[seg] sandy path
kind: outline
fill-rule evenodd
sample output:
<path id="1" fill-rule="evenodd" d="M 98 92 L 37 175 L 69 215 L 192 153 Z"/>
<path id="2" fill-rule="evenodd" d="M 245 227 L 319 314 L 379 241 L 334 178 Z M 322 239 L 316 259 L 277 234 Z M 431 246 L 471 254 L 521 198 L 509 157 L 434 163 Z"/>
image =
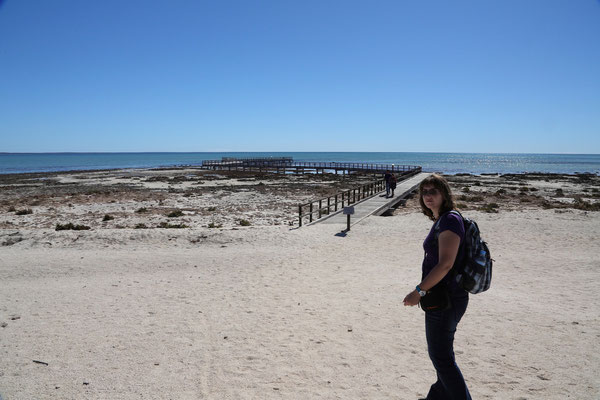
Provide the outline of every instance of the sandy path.
<path id="1" fill-rule="evenodd" d="M 426 354 L 422 311 L 404 308 L 400 302 L 419 277 L 422 241 L 430 224 L 423 216 L 415 213 L 391 217 L 373 217 L 360 224 L 346 238 L 333 235 L 338 231 L 324 224 L 291 231 L 284 227 L 250 228 L 244 231 L 226 231 L 195 244 L 183 237 L 191 232 L 156 232 L 142 240 L 128 240 L 128 230 L 113 231 L 126 244 L 98 242 L 95 231 L 73 243 L 70 238 L 49 247 L 27 241 L 3 248 L 0 254 L 0 321 L 7 325 L 0 329 L 0 389 L 5 399 L 199 399 L 329 398 L 350 399 L 413 399 L 425 394 L 435 375 Z M 597 375 L 600 365 L 600 305 L 595 293 L 599 276 L 597 256 L 600 233 L 600 216 L 577 211 L 562 213 L 547 211 L 482 214 L 472 211 L 491 246 L 496 263 L 492 290 L 473 297 L 457 335 L 456 349 L 459 363 L 475 398 L 506 399 L 596 399 L 600 392 Z M 32 359 L 48 362 L 48 366 L 32 363 Z"/>

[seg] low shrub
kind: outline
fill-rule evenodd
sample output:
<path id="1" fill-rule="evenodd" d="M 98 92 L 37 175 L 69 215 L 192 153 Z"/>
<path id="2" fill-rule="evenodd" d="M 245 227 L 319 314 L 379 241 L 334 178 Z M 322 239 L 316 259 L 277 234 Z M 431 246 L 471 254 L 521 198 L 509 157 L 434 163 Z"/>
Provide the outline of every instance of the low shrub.
<path id="1" fill-rule="evenodd" d="M 222 228 L 222 224 L 215 224 L 214 222 L 210 222 L 212 223 L 209 223 L 207 227 L 210 228 Z"/>
<path id="2" fill-rule="evenodd" d="M 506 194 L 506 190 L 504 189 L 500 189 L 495 192 L 495 196 L 500 197 L 504 194 Z"/>
<path id="3" fill-rule="evenodd" d="M 147 208 L 146 207 L 142 207 L 140 208 L 134 212 L 138 213 L 144 213 L 148 212 Z"/>
<path id="4" fill-rule="evenodd" d="M 114 217 L 110 216 L 112 215 L 106 214 L 105 214 L 102 220 L 104 222 L 112 220 L 114 220 Z"/>
<path id="5" fill-rule="evenodd" d="M 15 212 L 16 210 L 14 206 L 10 206 L 8 210 L 8 212 Z"/>
<path id="6" fill-rule="evenodd" d="M 213 207 L 210 207 L 206 210 L 208 211 L 212 211 L 210 212 L 215 211 L 218 209 L 216 207 L 212 206 Z"/>
<path id="7" fill-rule="evenodd" d="M 184 215 L 184 213 L 180 210 L 176 210 L 167 214 L 167 217 L 172 218 L 180 217 Z"/>
<path id="8" fill-rule="evenodd" d="M 242 219 L 239 222 L 239 224 L 242 226 L 250 226 L 251 224 L 248 220 Z"/>
<path id="9" fill-rule="evenodd" d="M 588 211 L 600 211 L 600 203 L 596 202 L 597 203 L 591 203 L 584 200 L 579 197 L 577 198 L 576 198 L 573 206 L 576 209 Z"/>
<path id="10" fill-rule="evenodd" d="M 147 225 L 146 225 L 143 223 L 139 223 L 135 225 L 134 229 L 148 229 Z"/>
<path id="11" fill-rule="evenodd" d="M 34 212 L 30 209 L 23 209 L 15 212 L 16 215 L 28 215 L 33 213 Z"/>
<path id="12" fill-rule="evenodd" d="M 171 224 L 166 222 L 162 222 L 157 226 L 160 228 L 171 229 L 175 229 L 188 228 L 188 226 L 182 223 L 180 224 Z"/>
<path id="13" fill-rule="evenodd" d="M 92 229 L 88 226 L 84 225 L 76 225 L 72 223 L 62 224 L 58 224 L 57 222 L 55 229 L 55 231 L 68 230 L 88 230 Z"/>
<path id="14" fill-rule="evenodd" d="M 483 196 L 477 195 L 469 198 L 468 201 L 475 202 L 480 202 L 484 200 Z"/>
<path id="15" fill-rule="evenodd" d="M 468 193 L 470 192 L 470 188 L 466 186 L 467 187 L 463 187 L 462 190 L 463 192 Z"/>
<path id="16" fill-rule="evenodd" d="M 550 209 L 559 208 L 563 207 L 563 205 L 558 203 L 552 203 L 546 200 L 543 200 L 541 204 L 544 209 Z"/>
<path id="17" fill-rule="evenodd" d="M 498 207 L 499 207 L 497 203 L 490 203 L 483 205 L 480 209 L 481 211 L 489 213 L 497 213 L 498 211 Z"/>

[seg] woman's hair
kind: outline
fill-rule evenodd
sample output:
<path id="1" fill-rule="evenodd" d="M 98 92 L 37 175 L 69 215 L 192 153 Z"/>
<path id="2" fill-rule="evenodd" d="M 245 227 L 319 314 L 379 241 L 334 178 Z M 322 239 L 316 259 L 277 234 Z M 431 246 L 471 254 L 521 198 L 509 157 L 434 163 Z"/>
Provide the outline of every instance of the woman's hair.
<path id="1" fill-rule="evenodd" d="M 425 203 L 424 203 L 422 194 L 424 185 L 430 185 L 437 189 L 442 194 L 443 201 L 439 211 L 439 216 L 447 212 L 455 209 L 455 205 L 449 184 L 445 178 L 437 174 L 433 174 L 422 181 L 419 186 L 419 202 L 423 213 L 431 219 L 435 221 L 435 217 L 430 209 L 426 207 Z"/>

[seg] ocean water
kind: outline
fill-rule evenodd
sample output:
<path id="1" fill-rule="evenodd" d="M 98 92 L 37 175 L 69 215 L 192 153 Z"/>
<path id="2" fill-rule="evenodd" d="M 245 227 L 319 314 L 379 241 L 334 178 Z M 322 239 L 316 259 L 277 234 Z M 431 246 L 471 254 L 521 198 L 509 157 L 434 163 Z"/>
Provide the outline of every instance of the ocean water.
<path id="1" fill-rule="evenodd" d="M 516 173 L 533 172 L 556 173 L 589 173 L 600 174 L 600 154 L 519 154 L 477 153 L 373 152 L 253 152 L 245 153 L 237 152 L 207 153 L 195 152 L 193 153 L 0 153 L 0 174 L 16 173 L 127 168 L 146 168 L 189 165 L 194 166 L 201 165 L 203 160 L 214 160 L 223 157 L 292 157 L 297 161 L 316 161 L 378 163 L 401 165 L 417 165 L 430 172 L 440 172 L 448 174 L 465 173 L 479 174 L 484 173 Z"/>

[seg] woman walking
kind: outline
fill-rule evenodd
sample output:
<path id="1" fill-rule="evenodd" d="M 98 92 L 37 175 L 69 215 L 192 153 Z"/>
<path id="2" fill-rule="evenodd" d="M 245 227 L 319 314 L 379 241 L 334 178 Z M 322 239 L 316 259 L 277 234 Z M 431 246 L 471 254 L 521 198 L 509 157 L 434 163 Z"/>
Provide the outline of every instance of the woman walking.
<path id="1" fill-rule="evenodd" d="M 439 305 L 433 304 L 433 308 L 425 312 L 425 329 L 429 356 L 437 373 L 437 381 L 431 386 L 426 400 L 453 400 L 472 399 L 460 370 L 456 363 L 453 349 L 454 337 L 458 324 L 466 310 L 468 302 L 468 293 L 457 285 L 452 276 L 451 270 L 455 262 L 459 264 L 464 256 L 463 243 L 465 232 L 462 218 L 459 213 L 452 212 L 455 208 L 450 188 L 447 181 L 441 176 L 435 174 L 421 181 L 419 188 L 419 201 L 423 213 L 435 222 L 423 244 L 425 254 L 422 266 L 422 281 L 404 299 L 404 306 L 416 306 L 425 295 L 438 300 Z"/>

